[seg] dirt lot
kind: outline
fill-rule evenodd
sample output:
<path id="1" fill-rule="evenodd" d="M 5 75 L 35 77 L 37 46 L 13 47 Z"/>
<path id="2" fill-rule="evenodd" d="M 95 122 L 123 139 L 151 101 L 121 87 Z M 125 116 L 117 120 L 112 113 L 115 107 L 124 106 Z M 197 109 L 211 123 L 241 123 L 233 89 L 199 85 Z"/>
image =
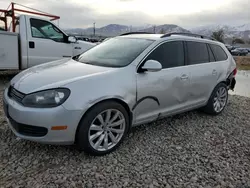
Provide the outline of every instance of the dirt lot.
<path id="1" fill-rule="evenodd" d="M 195 111 L 168 118 L 152 123 L 134 128 L 117 151 L 102 157 L 97 157 L 89 156 L 76 150 L 74 146 L 57 146 L 43 145 L 23 140 L 17 139 L 10 130 L 3 115 L 2 104 L 2 99 L 0 103 L 0 188 L 5 187 L 26 187 L 30 188 L 43 187 L 134 187 L 191 187 L 223 187 L 250 188 L 250 98 L 235 96 L 230 96 L 227 108 L 221 115 L 214 117 Z M 16 73 L 5 75 L 0 75 L 0 90 Z"/>
<path id="2" fill-rule="evenodd" d="M 116 187 L 188 187 L 192 188 L 197 187 L 232 187 L 245 188 L 250 187 L 250 98 L 246 98 L 237 96 L 230 96 L 227 108 L 221 115 L 215 117 L 209 116 L 199 112 L 190 112 L 134 128 L 117 151 L 102 157 L 87 156 L 86 154 L 78 152 L 73 146 L 57 146 L 43 145 L 23 140 L 17 139 L 9 129 L 3 116 L 2 103 L 0 105 L 0 187 Z"/>
<path id="3" fill-rule="evenodd" d="M 235 60 L 237 64 L 238 69 L 243 70 L 250 70 L 250 56 L 242 56 L 238 57 L 234 57 Z"/>

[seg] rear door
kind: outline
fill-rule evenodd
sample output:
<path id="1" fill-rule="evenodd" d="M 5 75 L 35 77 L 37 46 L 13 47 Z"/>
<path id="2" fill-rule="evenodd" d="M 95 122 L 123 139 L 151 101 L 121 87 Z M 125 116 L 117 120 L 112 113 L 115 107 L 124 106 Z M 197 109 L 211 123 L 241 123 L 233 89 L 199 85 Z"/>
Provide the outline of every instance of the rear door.
<path id="1" fill-rule="evenodd" d="M 29 67 L 43 63 L 60 59 L 65 58 L 71 57 L 73 54 L 73 46 L 72 44 L 68 42 L 68 38 L 60 29 L 50 22 L 49 21 L 33 18 L 31 18 L 27 17 L 27 21 L 28 45 L 28 67 Z"/>
<path id="2" fill-rule="evenodd" d="M 232 70 L 228 70 L 230 65 L 228 60 L 229 58 L 227 54 L 221 46 L 214 44 L 210 44 L 207 46 L 209 46 L 215 58 L 216 62 L 215 67 L 216 67 L 217 75 L 217 83 L 221 82 L 222 81 L 226 81 L 224 80 L 228 77 L 227 76 L 228 71 L 231 73 Z"/>
<path id="3" fill-rule="evenodd" d="M 212 90 L 213 90 L 217 83 L 218 71 L 218 65 L 212 52 L 210 48 L 206 43 L 193 41 L 186 41 L 186 46 L 188 69 L 190 73 L 190 81 L 189 96 L 190 104 L 194 106 L 205 104 L 208 99 L 210 95 Z"/>
<path id="4" fill-rule="evenodd" d="M 187 107 L 188 100 L 189 76 L 188 70 L 186 69 L 185 64 L 184 45 L 183 41 L 169 41 L 161 44 L 148 55 L 141 65 L 148 60 L 156 60 L 162 64 L 162 70 L 157 72 L 143 72 L 137 74 L 137 103 L 135 107 L 136 124 L 138 124 L 149 121 L 154 120 L 159 117 L 174 113 L 178 111 Z"/>

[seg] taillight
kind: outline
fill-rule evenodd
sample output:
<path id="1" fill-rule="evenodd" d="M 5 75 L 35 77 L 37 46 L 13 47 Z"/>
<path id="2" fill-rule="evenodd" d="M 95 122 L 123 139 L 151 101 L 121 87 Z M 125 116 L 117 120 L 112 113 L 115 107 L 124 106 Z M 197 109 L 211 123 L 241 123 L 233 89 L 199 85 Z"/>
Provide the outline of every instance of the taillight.
<path id="1" fill-rule="evenodd" d="M 234 77 L 237 73 L 237 69 L 236 67 L 233 71 L 233 72 Z"/>

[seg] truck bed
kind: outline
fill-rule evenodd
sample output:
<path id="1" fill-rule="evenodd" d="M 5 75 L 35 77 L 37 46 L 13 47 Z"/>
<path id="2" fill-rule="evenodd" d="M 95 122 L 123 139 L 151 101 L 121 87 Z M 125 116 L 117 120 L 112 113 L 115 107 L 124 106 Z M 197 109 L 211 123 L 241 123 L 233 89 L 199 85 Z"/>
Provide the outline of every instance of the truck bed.
<path id="1" fill-rule="evenodd" d="M 18 34 L 16 33 L 8 32 L 4 31 L 0 31 L 0 70 L 15 69 L 19 69 L 19 59 L 18 42 Z"/>

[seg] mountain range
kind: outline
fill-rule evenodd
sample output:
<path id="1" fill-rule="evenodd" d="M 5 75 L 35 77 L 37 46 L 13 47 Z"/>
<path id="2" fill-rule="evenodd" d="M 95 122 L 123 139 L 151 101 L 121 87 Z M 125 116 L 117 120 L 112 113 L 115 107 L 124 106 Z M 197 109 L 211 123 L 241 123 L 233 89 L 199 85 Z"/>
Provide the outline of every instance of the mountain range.
<path id="1" fill-rule="evenodd" d="M 250 38 L 250 23 L 246 24 L 245 24 L 237 26 L 221 25 L 211 25 L 199 27 L 193 28 L 189 30 L 193 33 L 195 33 L 200 34 L 208 36 L 211 36 L 214 31 L 219 31 L 217 30 L 223 29 L 225 36 L 225 38 L 231 38 L 235 37 L 237 38 L 241 38 L 245 40 L 249 40 Z"/>
<path id="2" fill-rule="evenodd" d="M 199 27 L 192 28 L 188 30 L 181 27 L 177 25 L 172 24 L 156 25 L 147 24 L 147 25 L 133 27 L 131 26 L 116 24 L 110 24 L 106 26 L 98 28 L 95 28 L 95 35 L 110 36 L 115 36 L 124 33 L 129 32 L 140 31 L 156 33 L 182 32 L 190 32 L 203 35 L 210 36 L 214 31 L 218 31 L 219 29 L 223 29 L 225 34 L 225 38 L 234 38 L 232 37 L 242 38 L 245 40 L 249 40 L 250 38 L 250 23 L 249 23 L 237 26 L 223 25 L 210 25 Z M 76 35 L 89 35 L 93 34 L 94 29 L 92 28 L 88 28 L 84 29 L 80 28 L 74 28 L 65 30 L 68 33 Z"/>
<path id="3" fill-rule="evenodd" d="M 154 25 L 137 26 L 135 27 L 117 24 L 109 24 L 109 25 L 99 28 L 95 28 L 95 33 L 96 35 L 111 36 L 115 36 L 123 33 L 130 32 L 141 31 L 145 32 L 158 33 L 179 32 L 191 32 L 183 28 L 173 24 L 167 24 L 154 26 Z M 66 32 L 71 34 L 86 35 L 93 34 L 94 30 L 93 26 L 92 28 L 83 29 L 79 28 L 67 29 Z"/>

